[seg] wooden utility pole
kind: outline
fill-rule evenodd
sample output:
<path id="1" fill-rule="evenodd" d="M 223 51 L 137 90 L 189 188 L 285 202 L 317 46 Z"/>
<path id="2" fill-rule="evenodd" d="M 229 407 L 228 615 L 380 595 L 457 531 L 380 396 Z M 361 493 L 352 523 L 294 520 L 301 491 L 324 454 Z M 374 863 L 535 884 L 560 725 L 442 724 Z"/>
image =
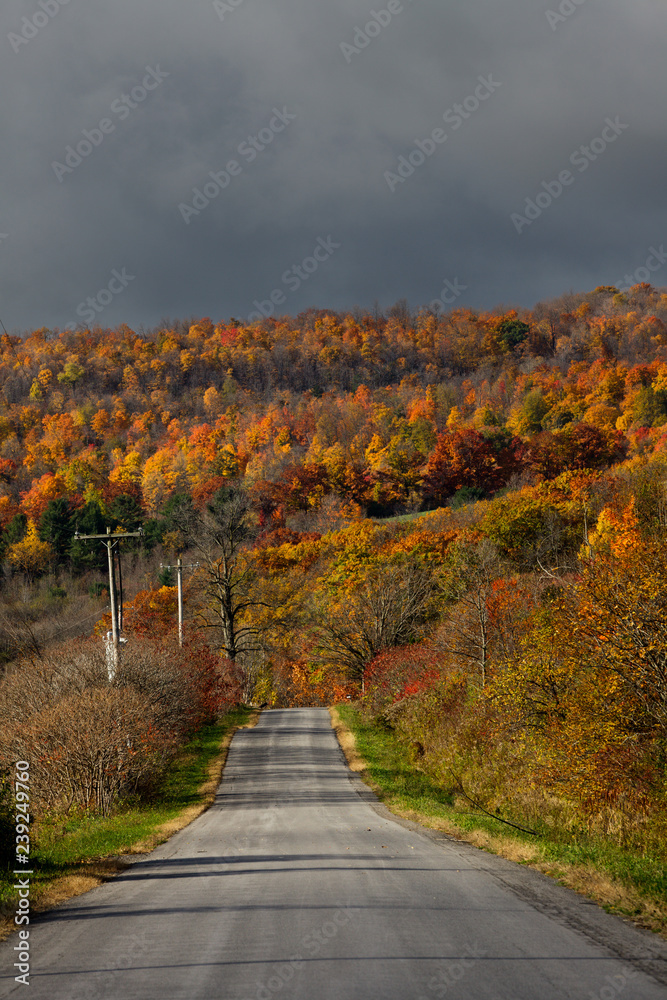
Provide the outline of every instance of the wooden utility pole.
<path id="1" fill-rule="evenodd" d="M 180 554 L 177 559 L 176 569 L 177 573 L 178 605 L 178 634 L 179 646 L 183 647 L 183 595 L 182 578 L 183 566 Z M 160 564 L 160 568 L 170 570 L 175 568 L 167 564 Z M 190 565 L 184 568 L 191 569 L 197 569 L 200 563 L 190 564 Z"/>
<path id="2" fill-rule="evenodd" d="M 179 647 L 183 647 L 183 601 L 182 578 L 182 560 L 179 555 L 177 562 L 177 577 L 178 599 L 178 629 Z"/>
<path id="3" fill-rule="evenodd" d="M 112 664 L 108 666 L 109 682 L 113 681 L 118 669 L 119 661 L 119 622 L 115 583 L 115 578 L 113 562 L 113 549 L 117 546 L 120 539 L 132 537 L 143 537 L 143 528 L 136 532 L 112 532 L 111 528 L 107 527 L 106 534 L 82 535 L 76 530 L 74 540 L 101 540 L 107 549 L 108 559 L 110 598 L 112 626 Z"/>

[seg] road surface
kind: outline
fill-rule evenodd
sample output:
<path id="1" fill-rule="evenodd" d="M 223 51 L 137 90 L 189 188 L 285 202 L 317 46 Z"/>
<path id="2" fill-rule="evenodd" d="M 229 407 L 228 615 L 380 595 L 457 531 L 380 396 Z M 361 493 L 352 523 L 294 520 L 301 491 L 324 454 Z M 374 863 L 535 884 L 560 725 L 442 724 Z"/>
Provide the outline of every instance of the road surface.
<path id="1" fill-rule="evenodd" d="M 514 1000 L 667 999 L 667 944 L 649 934 L 640 932 L 533 871 L 393 820 L 347 768 L 324 709 L 265 711 L 257 727 L 236 733 L 214 807 L 159 849 L 139 859 L 116 879 L 41 917 L 30 929 L 31 974 L 29 990 L 14 981 L 16 935 L 0 946 L 0 997 L 30 996 L 31 1000 L 256 1000 Z"/>

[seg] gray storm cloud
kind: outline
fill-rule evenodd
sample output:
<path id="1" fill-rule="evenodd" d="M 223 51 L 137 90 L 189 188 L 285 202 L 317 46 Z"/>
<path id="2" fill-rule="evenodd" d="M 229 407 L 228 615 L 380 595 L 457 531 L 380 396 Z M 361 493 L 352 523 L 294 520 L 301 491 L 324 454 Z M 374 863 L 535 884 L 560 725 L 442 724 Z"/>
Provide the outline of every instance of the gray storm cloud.
<path id="1" fill-rule="evenodd" d="M 274 294 L 275 311 L 293 313 L 312 306 L 343 309 L 407 299 L 414 308 L 436 299 L 446 279 L 466 286 L 460 304 L 487 308 L 501 302 L 529 306 L 546 297 L 614 282 L 643 263 L 651 247 L 667 240 L 664 186 L 667 22 L 663 3 L 641 0 L 631 5 L 614 0 L 512 0 L 504 5 L 478 0 L 464 5 L 426 0 L 315 4 L 303 0 L 222 0 L 184 4 L 172 0 L 102 3 L 96 0 L 7 0 L 0 18 L 2 155 L 0 165 L 0 317 L 12 330 L 90 321 L 90 308 L 100 324 L 155 325 L 163 316 L 247 317 Z M 297 283 L 283 280 L 311 256 L 320 239 L 340 245 Z M 656 272 L 654 284 L 667 285 L 667 273 Z M 133 276 L 123 286 L 113 271 Z M 607 121 L 619 123 L 613 141 Z"/>

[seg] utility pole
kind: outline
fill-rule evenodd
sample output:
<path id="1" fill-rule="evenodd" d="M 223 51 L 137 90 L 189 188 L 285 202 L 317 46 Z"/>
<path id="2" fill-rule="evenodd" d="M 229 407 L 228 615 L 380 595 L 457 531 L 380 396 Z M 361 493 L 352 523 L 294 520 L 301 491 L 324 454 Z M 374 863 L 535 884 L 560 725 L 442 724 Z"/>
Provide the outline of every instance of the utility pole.
<path id="1" fill-rule="evenodd" d="M 183 600 L 182 577 L 182 560 L 180 555 L 177 560 L 177 578 L 178 600 L 178 629 L 179 647 L 183 647 Z"/>
<path id="2" fill-rule="evenodd" d="M 176 569 L 177 573 L 178 605 L 178 633 L 179 647 L 183 647 L 183 599 L 182 576 L 183 566 L 180 554 L 177 559 Z M 160 564 L 160 568 L 170 570 L 174 568 L 170 565 L 164 564 Z M 198 569 L 199 563 L 195 564 L 191 564 L 184 568 L 191 569 Z"/>
<path id="3" fill-rule="evenodd" d="M 120 539 L 131 537 L 142 537 L 144 533 L 143 528 L 136 532 L 120 532 L 112 533 L 111 528 L 107 527 L 106 534 L 82 535 L 75 531 L 74 540 L 101 540 L 107 549 L 108 559 L 110 598 L 112 626 L 112 662 L 107 664 L 109 681 L 113 681 L 118 669 L 119 661 L 119 621 L 116 594 L 113 560 L 113 551 Z"/>

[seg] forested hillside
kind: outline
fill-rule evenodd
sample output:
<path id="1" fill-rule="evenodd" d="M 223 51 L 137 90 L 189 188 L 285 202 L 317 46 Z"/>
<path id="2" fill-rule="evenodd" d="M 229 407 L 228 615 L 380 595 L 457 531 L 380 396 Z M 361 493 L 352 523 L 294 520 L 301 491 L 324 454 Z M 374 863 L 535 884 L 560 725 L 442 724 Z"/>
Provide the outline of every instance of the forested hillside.
<path id="1" fill-rule="evenodd" d="M 277 510 L 314 510 L 326 495 L 357 506 L 360 513 L 381 516 L 440 505 L 464 487 L 486 496 L 523 476 L 527 482 L 551 478 L 568 469 L 597 468 L 660 451 L 667 408 L 667 296 L 641 284 L 624 295 L 605 288 L 538 307 L 531 313 L 479 314 L 462 309 L 440 317 L 426 311 L 414 317 L 400 304 L 385 315 L 342 316 L 312 311 L 295 319 L 268 320 L 251 328 L 201 321 L 139 334 L 127 328 L 57 333 L 42 329 L 22 338 L 5 336 L 0 341 L 2 495 L 1 524 L 4 529 L 18 513 L 37 526 L 50 500 L 67 498 L 72 508 L 109 503 L 123 492 L 135 498 L 145 517 L 155 517 L 173 492 L 206 493 L 220 477 L 241 476 L 255 491 L 267 516 L 279 521 Z"/>
<path id="2" fill-rule="evenodd" d="M 144 770 L 120 769 L 110 787 L 95 792 L 98 807 L 154 778 L 183 732 L 239 699 L 270 704 L 323 704 L 359 696 L 368 714 L 401 733 L 420 765 L 445 786 L 464 787 L 491 808 L 507 805 L 524 817 L 546 814 L 562 825 L 582 823 L 629 842 L 656 845 L 664 835 L 664 774 L 667 715 L 667 295 L 642 283 L 624 293 L 605 287 L 524 310 L 412 312 L 401 302 L 384 314 L 311 312 L 243 327 L 236 320 L 166 323 L 156 330 L 39 331 L 0 339 L 0 515 L 3 591 L 0 600 L 0 635 L 6 675 L 0 687 L 1 763 L 10 763 L 18 739 L 25 757 L 37 746 L 44 762 L 42 802 L 51 809 L 68 801 L 67 779 L 52 783 L 54 735 L 125 709 Z M 107 528 L 145 532 L 143 540 L 123 542 L 126 584 L 124 672 L 109 686 L 100 639 L 81 638 L 108 630 L 105 549 L 73 539 L 74 532 L 99 533 Z M 186 564 L 186 643 L 178 651 L 173 563 L 179 553 Z M 167 655 L 169 695 L 155 666 Z"/>

